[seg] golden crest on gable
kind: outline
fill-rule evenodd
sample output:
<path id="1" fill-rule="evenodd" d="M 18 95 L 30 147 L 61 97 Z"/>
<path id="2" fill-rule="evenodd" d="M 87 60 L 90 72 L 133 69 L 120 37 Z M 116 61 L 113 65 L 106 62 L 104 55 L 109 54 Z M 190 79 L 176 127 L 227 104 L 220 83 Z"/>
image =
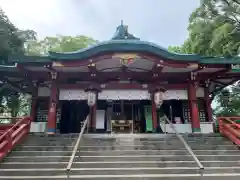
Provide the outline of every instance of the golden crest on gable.
<path id="1" fill-rule="evenodd" d="M 63 67 L 64 65 L 60 62 L 53 62 L 52 66 L 55 67 Z"/>
<path id="2" fill-rule="evenodd" d="M 118 54 L 114 54 L 112 57 L 112 58 L 116 58 L 120 59 L 120 62 L 122 65 L 126 65 L 125 66 L 130 64 L 136 60 L 136 59 L 140 57 L 135 53 L 116 53 Z"/>

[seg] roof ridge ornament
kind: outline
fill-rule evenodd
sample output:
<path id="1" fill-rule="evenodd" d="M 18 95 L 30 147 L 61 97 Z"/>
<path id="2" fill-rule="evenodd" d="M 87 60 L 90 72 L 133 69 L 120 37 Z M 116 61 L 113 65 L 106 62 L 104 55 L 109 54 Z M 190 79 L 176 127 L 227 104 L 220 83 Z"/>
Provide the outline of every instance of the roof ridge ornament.
<path id="1" fill-rule="evenodd" d="M 112 39 L 113 40 L 125 40 L 123 39 L 128 40 L 141 40 L 128 32 L 128 26 L 123 24 L 123 20 L 121 20 L 121 24 L 117 27 L 115 34 Z"/>

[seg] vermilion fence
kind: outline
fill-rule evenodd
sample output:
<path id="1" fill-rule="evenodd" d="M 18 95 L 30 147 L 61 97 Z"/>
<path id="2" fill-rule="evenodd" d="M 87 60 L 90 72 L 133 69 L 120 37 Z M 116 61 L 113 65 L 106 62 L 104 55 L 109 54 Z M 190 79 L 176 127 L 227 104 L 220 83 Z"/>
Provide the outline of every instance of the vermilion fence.
<path id="1" fill-rule="evenodd" d="M 240 147 L 240 117 L 218 117 L 219 127 L 220 133 L 228 138 L 237 145 L 239 145 Z"/>
<path id="2" fill-rule="evenodd" d="M 20 142 L 29 132 L 30 131 L 31 119 L 30 117 L 25 117 L 21 118 L 17 118 L 19 119 L 15 124 L 11 125 L 10 124 L 6 125 L 1 125 L 0 130 L 3 133 L 1 134 L 0 135 L 0 160 L 2 160 L 13 148 L 16 144 L 20 143 Z"/>
<path id="3" fill-rule="evenodd" d="M 0 135 L 1 135 L 7 130 L 14 126 L 14 125 L 17 121 L 21 119 L 20 117 L 15 117 L 11 118 L 7 117 L 0 117 Z"/>

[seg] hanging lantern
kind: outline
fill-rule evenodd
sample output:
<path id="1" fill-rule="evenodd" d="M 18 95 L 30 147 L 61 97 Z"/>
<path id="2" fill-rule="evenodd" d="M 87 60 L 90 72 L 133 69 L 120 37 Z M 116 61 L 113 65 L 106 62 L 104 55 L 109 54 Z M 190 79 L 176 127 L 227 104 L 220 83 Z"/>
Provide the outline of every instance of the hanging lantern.
<path id="1" fill-rule="evenodd" d="M 156 90 L 154 93 L 154 102 L 159 109 L 163 103 L 164 96 L 164 92 L 160 90 Z"/>
<path id="2" fill-rule="evenodd" d="M 87 94 L 88 92 L 88 105 L 90 106 L 94 106 L 96 102 L 96 92 L 92 91 L 88 91 Z"/>

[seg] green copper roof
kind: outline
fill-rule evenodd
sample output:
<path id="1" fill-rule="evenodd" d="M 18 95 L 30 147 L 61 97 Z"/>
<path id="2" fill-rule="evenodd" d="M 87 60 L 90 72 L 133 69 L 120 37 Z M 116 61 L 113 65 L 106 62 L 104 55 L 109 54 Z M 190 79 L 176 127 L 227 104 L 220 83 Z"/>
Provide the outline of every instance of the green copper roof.
<path id="1" fill-rule="evenodd" d="M 155 44 L 143 41 L 137 40 L 131 40 L 128 39 L 124 40 L 112 40 L 96 44 L 90 47 L 73 52 L 65 53 L 49 52 L 49 56 L 53 59 L 64 60 L 79 59 L 79 60 L 88 58 L 98 54 L 101 54 L 105 52 L 144 52 L 153 54 L 169 59 L 178 60 L 189 61 L 193 61 L 197 60 L 202 57 L 195 55 L 185 55 L 168 52 L 167 50 Z"/>
<path id="2" fill-rule="evenodd" d="M 205 64 L 240 64 L 240 57 L 228 57 L 230 58 L 222 57 L 212 57 L 206 58 L 208 57 L 203 57 L 200 61 L 200 63 Z"/>
<path id="3" fill-rule="evenodd" d="M 16 72 L 17 70 L 17 69 L 16 65 L 11 66 L 7 65 L 0 65 L 0 71 L 3 72 Z"/>

